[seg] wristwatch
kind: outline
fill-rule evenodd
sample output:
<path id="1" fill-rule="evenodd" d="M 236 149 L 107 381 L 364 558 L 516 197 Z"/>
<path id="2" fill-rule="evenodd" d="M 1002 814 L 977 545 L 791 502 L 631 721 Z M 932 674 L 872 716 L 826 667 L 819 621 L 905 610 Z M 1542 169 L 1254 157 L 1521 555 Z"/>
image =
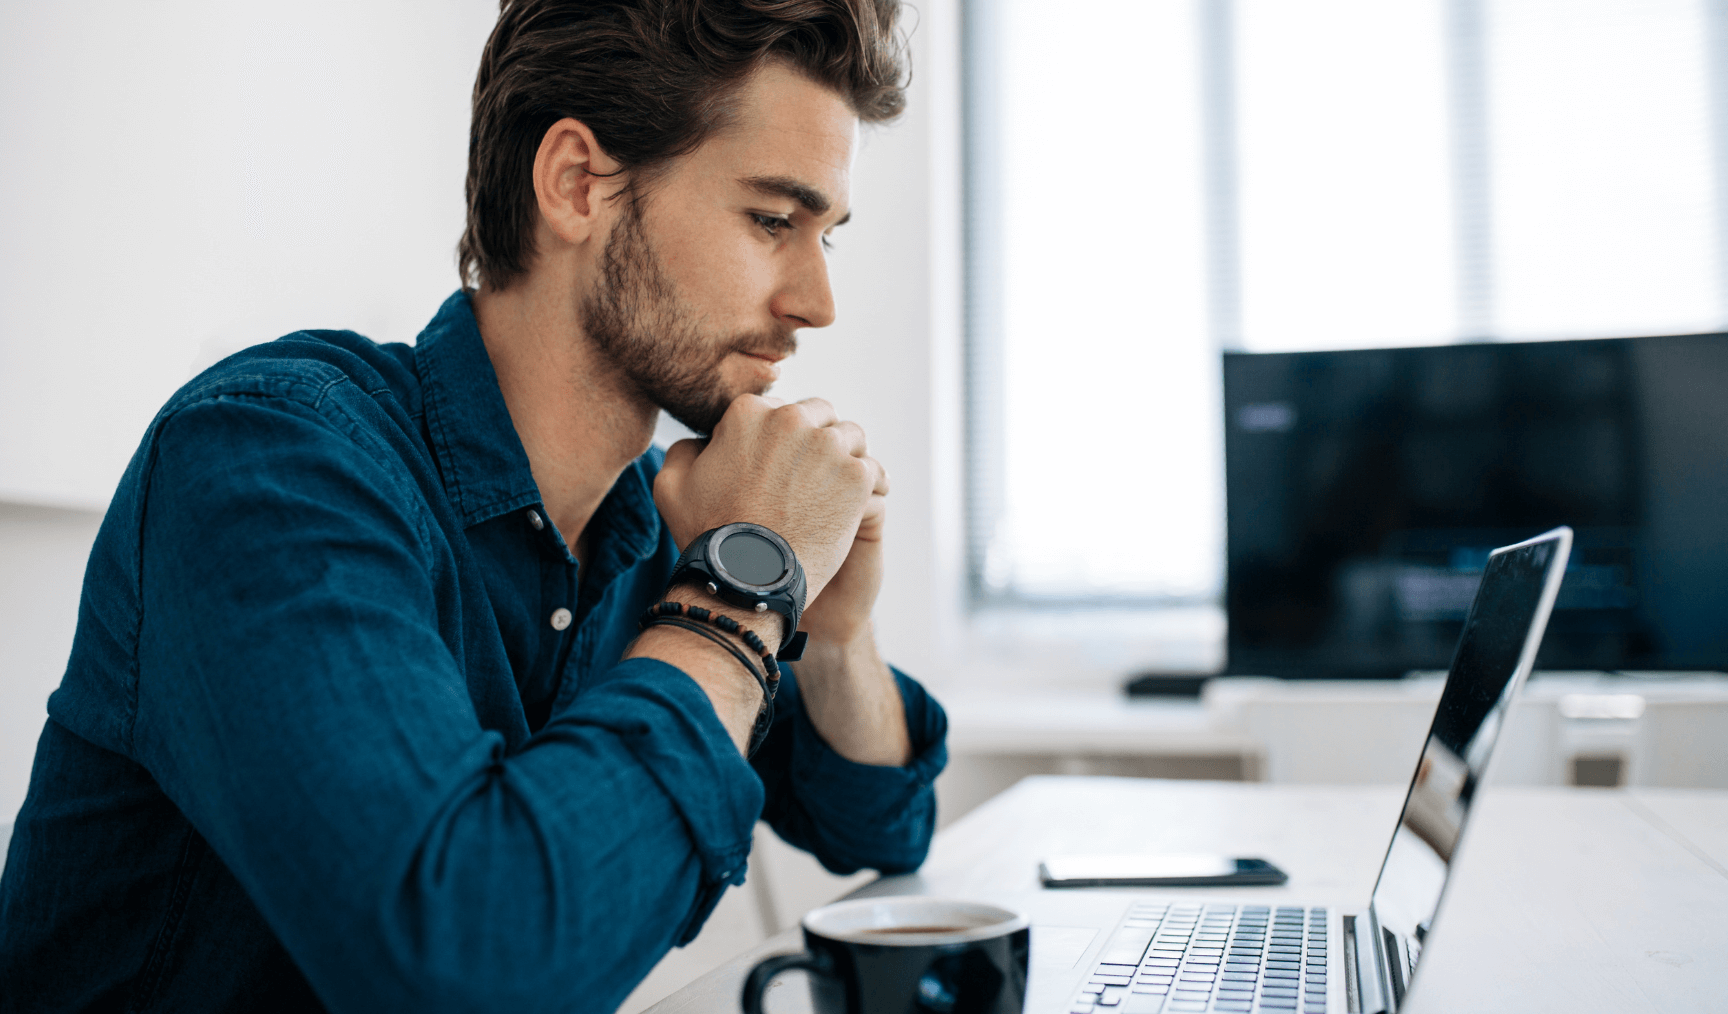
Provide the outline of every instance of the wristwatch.
<path id="1" fill-rule="evenodd" d="M 782 661 L 799 661 L 808 635 L 797 630 L 807 591 L 805 574 L 789 544 L 771 529 L 751 523 L 738 521 L 702 533 L 687 546 L 677 562 L 668 585 L 694 584 L 732 605 L 758 612 L 774 611 L 784 617 L 784 637 L 775 658 Z"/>

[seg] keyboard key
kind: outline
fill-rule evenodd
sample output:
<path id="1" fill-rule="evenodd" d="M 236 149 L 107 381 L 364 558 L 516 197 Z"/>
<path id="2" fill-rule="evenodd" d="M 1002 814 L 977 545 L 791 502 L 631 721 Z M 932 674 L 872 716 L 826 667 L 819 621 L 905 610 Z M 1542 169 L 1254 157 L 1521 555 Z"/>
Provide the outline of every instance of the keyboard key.
<path id="1" fill-rule="evenodd" d="M 1171 1011 L 1182 1012 L 1195 1012 L 1204 1011 L 1207 1006 L 1205 1002 L 1171 1001 L 1168 1005 L 1166 1009 Z"/>
<path id="2" fill-rule="evenodd" d="M 1225 970 L 1220 976 L 1222 980 L 1229 981 L 1247 982 L 1251 983 L 1257 980 L 1258 977 L 1257 973 L 1243 971 Z"/>
<path id="3" fill-rule="evenodd" d="M 1095 1007 L 1090 1003 L 1080 1003 L 1078 1002 L 1070 1007 L 1070 1014 L 1093 1014 Z"/>
<path id="4" fill-rule="evenodd" d="M 1171 988 L 1169 984 L 1137 984 L 1131 988 L 1131 993 L 1135 993 L 1157 995 L 1161 996 L 1167 994 Z"/>
<path id="5" fill-rule="evenodd" d="M 1122 994 L 1114 994 L 1107 992 L 1099 997 L 1097 1004 L 1100 1008 L 1111 1008 L 1120 1005 L 1122 1001 Z"/>
<path id="6" fill-rule="evenodd" d="M 1099 982 L 1090 982 L 1081 988 L 1082 993 L 1097 995 L 1101 993 L 1107 988 L 1105 983 Z"/>
<path id="7" fill-rule="evenodd" d="M 1251 1010 L 1251 1003 L 1246 1000 L 1237 1001 L 1220 999 L 1214 1003 L 1213 1007 L 1215 1010 L 1236 1012 L 1246 1012 Z"/>
<path id="8" fill-rule="evenodd" d="M 1119 975 L 1115 974 L 1095 973 L 1090 981 L 1101 982 L 1110 985 L 1126 985 L 1130 982 L 1132 977 L 1126 974 Z"/>
<path id="9" fill-rule="evenodd" d="M 1263 997 L 1260 1001 L 1260 1007 L 1263 1009 L 1294 1009 L 1297 1005 L 1297 1001 L 1292 998 L 1269 998 Z"/>
<path id="10" fill-rule="evenodd" d="M 1120 1007 L 1114 1009 L 1114 1014 L 1158 1014 L 1165 1004 L 1165 998 L 1160 995 L 1151 995 L 1136 993 L 1132 993 Z"/>

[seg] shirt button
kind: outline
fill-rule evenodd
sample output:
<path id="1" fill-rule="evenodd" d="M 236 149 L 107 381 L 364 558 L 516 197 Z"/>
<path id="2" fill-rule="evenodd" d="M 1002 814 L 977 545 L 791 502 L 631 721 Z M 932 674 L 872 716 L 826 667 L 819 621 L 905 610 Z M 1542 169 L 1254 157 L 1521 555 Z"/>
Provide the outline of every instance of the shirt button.
<path id="1" fill-rule="evenodd" d="M 527 520 L 534 530 L 539 531 L 544 528 L 544 521 L 538 512 L 530 508 L 526 514 Z"/>
<path id="2" fill-rule="evenodd" d="M 573 618 L 571 610 L 561 607 L 556 609 L 550 614 L 549 621 L 553 629 L 562 631 L 569 627 Z"/>

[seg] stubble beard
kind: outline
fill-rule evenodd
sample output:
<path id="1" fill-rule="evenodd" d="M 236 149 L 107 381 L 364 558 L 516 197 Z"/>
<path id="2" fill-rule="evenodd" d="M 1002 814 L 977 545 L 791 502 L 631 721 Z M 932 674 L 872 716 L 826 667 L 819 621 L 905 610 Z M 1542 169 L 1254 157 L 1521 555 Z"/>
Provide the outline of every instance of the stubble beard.
<path id="1" fill-rule="evenodd" d="M 738 390 L 728 390 L 721 372 L 722 362 L 734 351 L 791 355 L 797 344 L 792 332 L 743 333 L 724 338 L 703 335 L 697 314 L 681 304 L 672 283 L 648 244 L 640 201 L 626 196 L 629 205 L 602 254 L 601 283 L 582 303 L 582 323 L 588 337 L 637 395 L 652 403 L 698 435 L 711 435 L 733 399 L 744 393 L 765 394 L 772 382 Z"/>

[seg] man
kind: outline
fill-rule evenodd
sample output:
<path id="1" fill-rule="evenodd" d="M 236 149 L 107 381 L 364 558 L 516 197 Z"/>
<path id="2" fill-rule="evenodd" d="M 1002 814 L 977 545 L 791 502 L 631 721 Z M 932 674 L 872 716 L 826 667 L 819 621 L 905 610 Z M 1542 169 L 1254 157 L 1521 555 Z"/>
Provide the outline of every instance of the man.
<path id="1" fill-rule="evenodd" d="M 869 616 L 881 582 L 885 476 L 860 431 L 821 400 L 787 405 L 764 396 L 800 330 L 835 318 L 822 247 L 845 218 L 859 122 L 889 120 L 902 105 L 895 1 L 506 0 L 477 77 L 461 264 L 465 288 L 447 301 L 413 347 L 376 345 L 350 332 L 301 332 L 238 354 L 192 381 L 156 417 L 117 492 L 90 560 L 73 656 L 51 708 L 0 886 L 0 1008 L 24 1009 L 612 1010 L 669 947 L 691 940 L 727 885 L 740 884 L 757 816 L 836 871 L 914 869 L 928 848 L 945 725 L 939 706 L 877 656 Z M 796 654 L 780 611 L 753 608 L 701 577 L 669 584 L 681 550 L 735 521 L 760 525 L 795 552 L 806 582 L 803 659 L 786 665 L 760 748 L 747 760 L 776 650 Z M 661 408 L 712 439 L 648 448 Z M 666 600 L 681 622 L 637 627 L 644 610 Z"/>

